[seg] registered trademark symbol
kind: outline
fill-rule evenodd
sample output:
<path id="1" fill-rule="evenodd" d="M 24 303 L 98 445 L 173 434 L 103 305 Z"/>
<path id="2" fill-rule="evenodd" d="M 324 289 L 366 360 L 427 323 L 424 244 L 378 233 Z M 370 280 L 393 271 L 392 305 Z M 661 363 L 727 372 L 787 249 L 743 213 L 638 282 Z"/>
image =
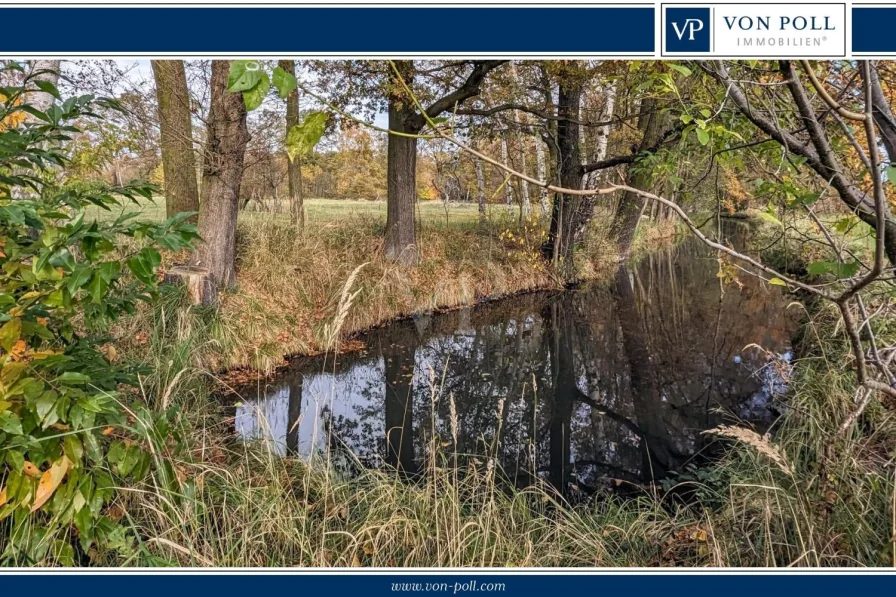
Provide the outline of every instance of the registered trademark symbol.
<path id="1" fill-rule="evenodd" d="M 827 40 L 827 36 L 823 36 L 822 39 L 823 42 L 826 42 Z"/>

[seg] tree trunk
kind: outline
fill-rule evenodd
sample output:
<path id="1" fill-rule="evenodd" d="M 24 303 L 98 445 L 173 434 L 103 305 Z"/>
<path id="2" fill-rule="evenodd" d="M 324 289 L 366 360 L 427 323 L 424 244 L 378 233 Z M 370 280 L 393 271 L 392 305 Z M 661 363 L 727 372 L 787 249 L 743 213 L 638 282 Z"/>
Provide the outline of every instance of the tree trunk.
<path id="1" fill-rule="evenodd" d="M 416 138 L 390 134 L 388 138 L 387 159 L 387 219 L 385 239 L 385 252 L 386 258 L 404 265 L 414 265 L 418 263 L 419 257 L 416 236 L 415 210 L 416 204 Z M 401 83 L 393 77 L 389 98 L 388 118 L 389 130 L 412 134 L 419 132 L 411 120 L 416 113 L 410 99 L 401 92 Z M 406 84 L 410 85 L 414 74 L 414 67 L 412 61 L 397 61 L 396 65 Z"/>
<path id="2" fill-rule="evenodd" d="M 301 164 L 301 157 L 297 156 L 294 160 L 287 158 L 287 172 L 291 222 L 301 230 L 304 228 L 305 219 L 303 199 Z M 298 89 L 294 89 L 286 99 L 286 123 L 287 133 L 294 126 L 299 123 L 299 102 Z M 295 62 L 291 60 L 281 60 L 277 63 L 283 70 L 295 76 Z"/>
<path id="3" fill-rule="evenodd" d="M 512 180 L 505 177 L 504 185 L 505 200 L 507 207 L 508 213 L 512 215 L 513 209 L 513 203 Z M 506 138 L 507 132 L 505 131 L 501 137 L 501 159 L 503 164 L 509 165 L 509 156 L 507 140 Z"/>
<path id="4" fill-rule="evenodd" d="M 485 182 L 482 161 L 477 158 L 474 162 L 477 183 L 478 197 L 478 210 L 481 217 L 485 217 L 486 209 L 486 203 Z"/>
<path id="5" fill-rule="evenodd" d="M 247 126 L 245 105 L 241 94 L 227 92 L 227 82 L 231 61 L 223 60 L 213 60 L 212 65 L 210 110 L 208 116 L 207 138 L 205 156 L 203 164 L 202 197 L 199 216 L 199 233 L 203 240 L 198 249 L 198 263 L 208 269 L 219 288 L 235 285 L 236 280 L 235 265 L 235 241 L 241 181 L 243 176 L 245 150 L 250 137 Z"/>
<path id="6" fill-rule="evenodd" d="M 619 258 L 625 260 L 629 255 L 639 221 L 645 205 L 645 199 L 632 192 L 625 192 L 622 197 L 617 211 L 612 223 L 610 233 L 612 239 L 617 243 Z M 641 105 L 641 114 L 638 123 L 642 136 L 639 152 L 656 145 L 664 134 L 664 117 L 659 111 L 655 100 L 651 98 L 643 101 Z M 639 167 L 636 160 L 629 167 L 628 184 L 634 188 L 647 191 L 651 182 L 651 173 Z"/>
<path id="7" fill-rule="evenodd" d="M 535 141 L 536 149 L 536 159 L 537 177 L 541 182 L 547 179 L 547 171 L 544 145 L 542 139 L 536 137 Z M 550 213 L 549 191 L 545 188 L 540 186 L 540 191 L 539 202 L 543 216 L 547 217 Z"/>
<path id="8" fill-rule="evenodd" d="M 155 81 L 161 137 L 160 141 L 162 157 L 166 203 L 166 215 L 170 217 L 182 212 L 194 212 L 199 210 L 199 192 L 197 183 L 195 155 L 193 149 L 190 103 L 183 60 L 152 60 L 151 64 Z"/>
<path id="9" fill-rule="evenodd" d="M 595 144 L 595 154 L 593 160 L 595 162 L 600 162 L 606 158 L 608 146 L 608 139 L 611 131 L 611 127 L 608 123 L 597 128 Z M 608 121 L 612 119 L 615 113 L 616 89 L 616 84 L 613 82 L 606 85 L 604 95 L 604 106 L 599 119 L 601 121 Z M 589 172 L 586 176 L 585 188 L 597 188 L 602 184 L 605 177 L 605 171 Z"/>
<path id="10" fill-rule="evenodd" d="M 61 60 L 34 60 L 30 62 L 32 76 L 29 88 L 33 88 L 36 90 L 27 92 L 25 99 L 25 103 L 42 112 L 46 112 L 55 100 L 52 94 L 43 91 L 37 90 L 35 83 L 39 81 L 52 83 L 55 87 L 58 83 L 61 64 Z M 32 121 L 36 118 L 28 114 L 27 118 Z"/>
<path id="11" fill-rule="evenodd" d="M 574 75 L 563 79 L 559 87 L 557 134 L 558 164 L 560 186 L 571 189 L 580 189 L 583 176 L 580 157 L 579 144 L 579 106 L 583 83 Z M 576 218 L 581 200 L 580 196 L 556 194 L 554 200 L 549 237 L 544 250 L 546 256 L 552 259 L 555 265 L 561 265 L 571 272 L 573 251 L 577 229 L 582 223 Z"/>

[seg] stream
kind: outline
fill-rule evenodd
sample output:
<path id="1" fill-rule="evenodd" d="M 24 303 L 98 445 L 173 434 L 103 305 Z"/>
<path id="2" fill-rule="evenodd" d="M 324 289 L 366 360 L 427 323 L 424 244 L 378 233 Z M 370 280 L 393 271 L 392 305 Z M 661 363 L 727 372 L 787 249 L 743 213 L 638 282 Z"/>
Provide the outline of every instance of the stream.
<path id="1" fill-rule="evenodd" d="M 736 282 L 721 285 L 717 255 L 693 238 L 651 253 L 632 268 L 621 266 L 610 280 L 562 292 L 525 294 L 443 314 L 419 315 L 364 334 L 366 349 L 333 357 L 297 359 L 276 377 L 240 389 L 235 418 L 236 433 L 244 439 L 265 441 L 276 454 L 351 454 L 365 467 L 393 466 L 411 475 L 419 472 L 434 449 L 444 453 L 495 457 L 514 484 L 525 486 L 535 474 L 564 492 L 655 480 L 679 469 L 710 442 L 702 432 L 720 424 L 744 422 L 766 426 L 781 408 L 779 398 L 787 389 L 791 343 L 800 315 L 780 289 L 741 271 Z M 728 241 L 739 248 L 747 245 L 748 225 L 725 226 Z"/>

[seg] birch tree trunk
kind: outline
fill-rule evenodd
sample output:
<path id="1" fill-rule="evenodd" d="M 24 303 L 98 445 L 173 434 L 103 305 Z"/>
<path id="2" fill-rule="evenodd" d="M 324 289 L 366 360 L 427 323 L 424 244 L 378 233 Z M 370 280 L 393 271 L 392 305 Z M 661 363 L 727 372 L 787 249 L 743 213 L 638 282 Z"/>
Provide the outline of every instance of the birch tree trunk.
<path id="1" fill-rule="evenodd" d="M 477 158 L 474 163 L 477 182 L 478 198 L 478 210 L 481 218 L 484 218 L 486 213 L 486 205 L 485 182 L 482 161 Z"/>
<path id="2" fill-rule="evenodd" d="M 546 159 L 544 146 L 542 138 L 535 138 L 536 152 L 536 158 L 537 178 L 542 181 L 546 180 L 547 176 Z M 543 217 L 547 217 L 550 213 L 551 208 L 549 198 L 549 193 L 547 189 L 543 187 L 539 187 L 540 191 L 539 203 Z"/>
<path id="3" fill-rule="evenodd" d="M 507 205 L 508 213 L 512 215 L 513 209 L 513 194 L 511 180 L 508 179 L 504 181 L 505 200 Z M 509 155 L 506 135 L 508 134 L 505 130 L 501 137 L 501 158 L 503 164 L 509 164 Z"/>
<path id="4" fill-rule="evenodd" d="M 34 83 L 39 81 L 52 83 L 55 87 L 58 83 L 61 64 L 61 60 L 34 60 L 30 62 L 32 77 L 30 87 L 36 89 L 27 93 L 25 99 L 26 104 L 33 107 L 38 110 L 44 112 L 53 104 L 55 98 L 51 94 L 40 90 L 35 87 Z M 28 120 L 34 120 L 34 116 L 28 115 Z"/>
<path id="5" fill-rule="evenodd" d="M 196 163 L 193 147 L 190 102 L 183 60 L 153 60 L 151 63 L 155 82 L 160 130 L 160 137 L 166 204 L 166 216 L 171 217 L 182 212 L 194 212 L 199 210 L 199 192 L 196 174 Z"/>
<path id="6" fill-rule="evenodd" d="M 604 160 L 606 157 L 608 146 L 608 139 L 611 132 L 611 124 L 606 124 L 597 128 L 595 143 L 595 155 L 593 161 L 598 162 Z M 613 119 L 615 113 L 616 91 L 616 83 L 612 82 L 605 86 L 604 95 L 604 105 L 598 121 L 608 121 Z M 586 188 L 595 188 L 604 182 L 605 171 L 597 171 L 586 174 Z"/>

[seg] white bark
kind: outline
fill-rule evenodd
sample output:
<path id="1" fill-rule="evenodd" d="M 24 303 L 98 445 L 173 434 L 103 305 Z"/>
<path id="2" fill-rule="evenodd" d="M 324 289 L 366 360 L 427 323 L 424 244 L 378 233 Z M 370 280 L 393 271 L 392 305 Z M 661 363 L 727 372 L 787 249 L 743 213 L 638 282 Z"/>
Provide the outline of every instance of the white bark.
<path id="1" fill-rule="evenodd" d="M 530 212 L 531 208 L 529 187 L 527 181 L 521 181 L 521 192 L 522 198 L 521 207 L 523 216 L 528 216 Z M 521 159 L 520 167 L 522 173 L 527 173 L 526 149 L 521 143 L 520 154 L 520 161 Z"/>
<path id="2" fill-rule="evenodd" d="M 484 215 L 486 210 L 486 203 L 485 184 L 483 168 L 481 160 L 475 158 L 474 163 L 477 182 L 478 196 L 478 210 L 481 215 Z"/>
<path id="3" fill-rule="evenodd" d="M 61 61 L 59 60 L 34 60 L 30 61 L 31 73 L 38 73 L 31 76 L 31 81 L 28 87 L 33 90 L 27 92 L 25 100 L 27 104 L 42 112 L 47 111 L 53 103 L 55 98 L 49 93 L 39 90 L 35 85 L 36 81 L 51 82 L 55 87 L 58 83 Z M 28 119 L 35 118 L 29 114 Z"/>
<path id="4" fill-rule="evenodd" d="M 608 121 L 612 119 L 615 112 L 616 90 L 616 86 L 615 82 L 610 82 L 604 88 L 604 105 L 599 118 L 600 121 Z M 608 140 L 611 130 L 611 126 L 607 124 L 597 128 L 594 162 L 600 161 L 606 158 L 608 144 Z M 602 183 L 602 172 L 596 171 L 587 174 L 585 178 L 585 188 L 593 188 Z"/>
<path id="5" fill-rule="evenodd" d="M 546 160 L 545 151 L 542 139 L 536 138 L 536 158 L 537 178 L 543 181 L 547 179 L 546 166 Z M 549 193 L 545 187 L 540 187 L 540 205 L 543 216 L 547 217 L 550 213 Z"/>
<path id="6" fill-rule="evenodd" d="M 508 212 L 512 214 L 513 208 L 513 196 L 511 180 L 509 177 L 505 177 L 504 183 L 505 196 Z M 501 158 L 503 164 L 509 164 L 509 157 L 508 146 L 506 136 L 506 130 L 501 139 Z"/>

